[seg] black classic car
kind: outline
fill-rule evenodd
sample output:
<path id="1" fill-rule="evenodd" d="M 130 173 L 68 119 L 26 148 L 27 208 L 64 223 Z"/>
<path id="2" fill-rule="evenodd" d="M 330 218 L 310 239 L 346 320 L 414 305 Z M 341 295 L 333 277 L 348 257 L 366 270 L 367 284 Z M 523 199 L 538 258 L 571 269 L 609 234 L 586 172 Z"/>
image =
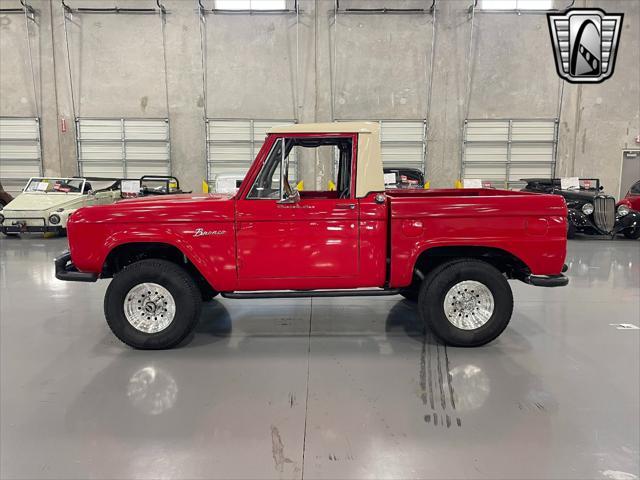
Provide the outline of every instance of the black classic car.
<path id="1" fill-rule="evenodd" d="M 420 189 L 424 188 L 425 181 L 424 176 L 421 170 L 415 168 L 401 167 L 384 167 L 383 171 L 385 175 L 385 188 L 390 189 L 413 189 L 417 188 Z"/>
<path id="2" fill-rule="evenodd" d="M 626 238 L 635 239 L 640 238 L 640 212 L 631 209 L 625 205 L 616 206 L 615 198 L 602 192 L 603 188 L 598 179 L 579 179 L 579 187 L 567 188 L 562 188 L 561 178 L 529 178 L 520 180 L 528 183 L 521 191 L 557 194 L 564 197 L 568 208 L 568 238 L 573 238 L 576 233 L 594 234 L 614 236 L 618 234 L 624 234 Z"/>

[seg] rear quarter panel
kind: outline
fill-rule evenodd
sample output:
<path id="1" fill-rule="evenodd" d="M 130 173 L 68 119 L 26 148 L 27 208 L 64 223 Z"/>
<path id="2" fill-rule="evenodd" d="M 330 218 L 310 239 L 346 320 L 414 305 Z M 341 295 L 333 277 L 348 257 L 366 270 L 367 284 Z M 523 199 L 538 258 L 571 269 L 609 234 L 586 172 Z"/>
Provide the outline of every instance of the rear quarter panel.
<path id="1" fill-rule="evenodd" d="M 431 248 L 449 246 L 476 246 L 497 248 L 510 253 L 524 262 L 534 275 L 560 274 L 566 255 L 566 205 L 561 196 L 501 190 L 466 189 L 462 190 L 436 190 L 429 192 L 394 194 L 389 195 L 391 212 L 391 271 L 390 284 L 394 287 L 406 286 L 411 282 L 415 263 L 421 253 Z"/>

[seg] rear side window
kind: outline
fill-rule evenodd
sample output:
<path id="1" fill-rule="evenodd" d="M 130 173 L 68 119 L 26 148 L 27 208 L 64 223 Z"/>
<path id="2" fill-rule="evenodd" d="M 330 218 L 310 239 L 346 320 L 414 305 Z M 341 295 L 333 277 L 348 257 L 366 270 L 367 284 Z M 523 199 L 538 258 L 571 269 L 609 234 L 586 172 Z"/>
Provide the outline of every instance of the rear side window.
<path id="1" fill-rule="evenodd" d="M 640 181 L 637 182 L 631 186 L 630 191 L 630 193 L 636 195 L 640 195 Z"/>

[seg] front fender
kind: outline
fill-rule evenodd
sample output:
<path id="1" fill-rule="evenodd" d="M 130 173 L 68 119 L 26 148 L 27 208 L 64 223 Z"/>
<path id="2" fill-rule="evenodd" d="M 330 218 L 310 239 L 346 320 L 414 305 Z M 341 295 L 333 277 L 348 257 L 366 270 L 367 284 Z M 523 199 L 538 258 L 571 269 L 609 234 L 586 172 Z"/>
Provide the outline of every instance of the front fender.
<path id="1" fill-rule="evenodd" d="M 640 227 L 640 212 L 634 210 L 630 210 L 628 214 L 621 217 L 617 217 L 614 229 L 614 234 L 620 233 L 624 230 L 629 229 Z"/>

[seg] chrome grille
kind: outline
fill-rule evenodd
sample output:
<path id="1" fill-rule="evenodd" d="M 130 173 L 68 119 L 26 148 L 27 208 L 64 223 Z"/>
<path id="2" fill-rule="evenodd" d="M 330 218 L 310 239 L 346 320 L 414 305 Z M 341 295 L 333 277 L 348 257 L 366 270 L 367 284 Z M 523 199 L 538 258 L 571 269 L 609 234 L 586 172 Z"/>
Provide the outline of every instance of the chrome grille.
<path id="1" fill-rule="evenodd" d="M 615 200 L 612 196 L 600 195 L 595 197 L 594 202 L 594 220 L 597 227 L 603 231 L 610 232 L 613 230 L 615 223 Z"/>

